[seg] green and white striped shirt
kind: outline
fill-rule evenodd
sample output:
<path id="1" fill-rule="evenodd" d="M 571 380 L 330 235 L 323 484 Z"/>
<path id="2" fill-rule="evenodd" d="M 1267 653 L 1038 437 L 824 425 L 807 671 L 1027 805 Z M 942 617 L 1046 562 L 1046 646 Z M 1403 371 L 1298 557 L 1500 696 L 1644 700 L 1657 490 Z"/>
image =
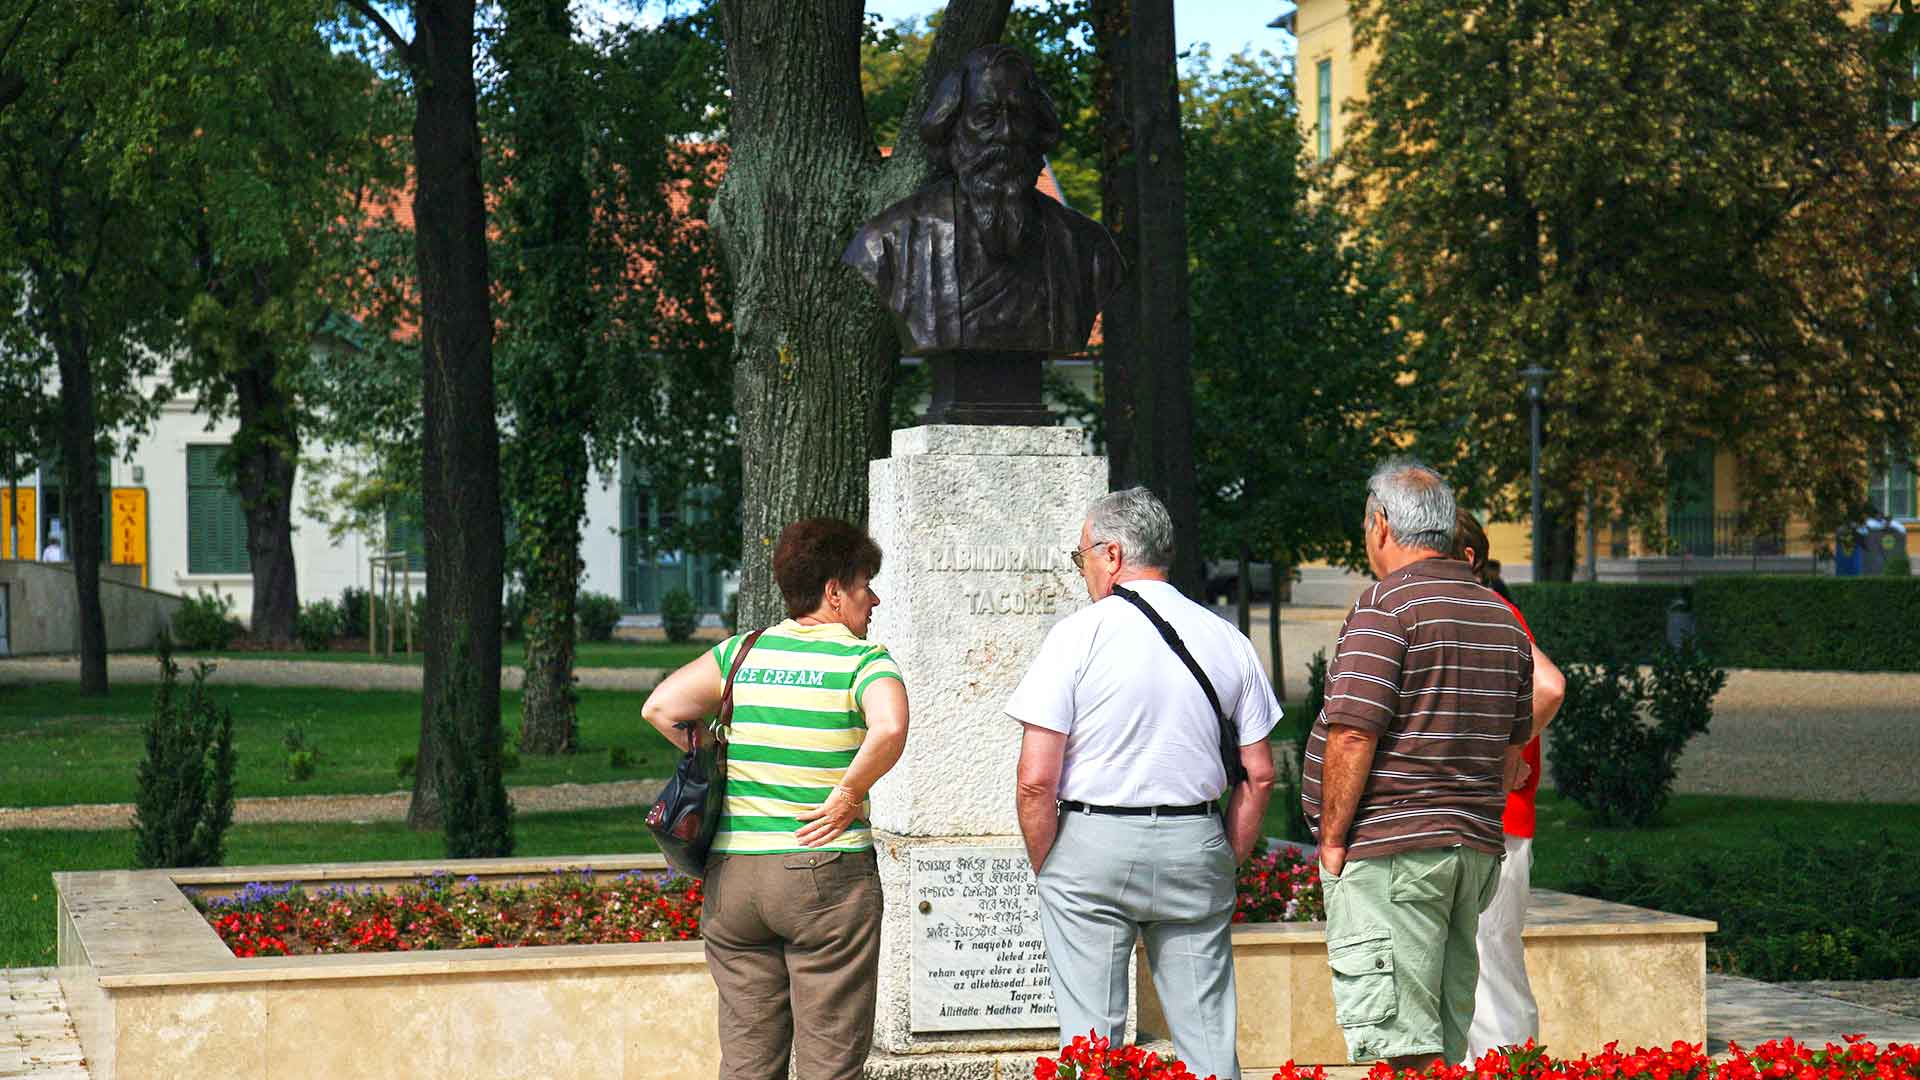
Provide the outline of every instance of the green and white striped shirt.
<path id="1" fill-rule="evenodd" d="M 730 855 L 810 851 L 796 840 L 797 814 L 820 805 L 843 778 L 865 738 L 863 694 L 877 679 L 902 677 L 885 646 L 857 639 L 844 624 L 802 625 L 790 619 L 767 630 L 753 645 L 734 681 L 734 707 L 728 753 L 727 797 L 713 851 Z M 860 851 L 873 847 L 868 811 L 865 807 L 842 835 L 821 850 Z M 725 676 L 745 635 L 736 635 L 717 645 L 711 654 Z"/>

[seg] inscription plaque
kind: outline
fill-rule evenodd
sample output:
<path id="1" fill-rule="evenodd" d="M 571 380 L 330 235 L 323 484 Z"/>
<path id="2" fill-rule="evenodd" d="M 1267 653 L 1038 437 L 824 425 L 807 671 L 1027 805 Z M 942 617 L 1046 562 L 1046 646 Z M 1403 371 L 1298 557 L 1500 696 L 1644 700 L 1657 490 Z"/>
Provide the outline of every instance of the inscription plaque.
<path id="1" fill-rule="evenodd" d="M 911 996 L 912 1027 L 916 1031 L 1046 1029 L 1058 1024 L 1039 916 L 1036 885 L 1023 848 L 1009 847 L 927 847 L 911 852 L 910 876 L 912 985 Z"/>

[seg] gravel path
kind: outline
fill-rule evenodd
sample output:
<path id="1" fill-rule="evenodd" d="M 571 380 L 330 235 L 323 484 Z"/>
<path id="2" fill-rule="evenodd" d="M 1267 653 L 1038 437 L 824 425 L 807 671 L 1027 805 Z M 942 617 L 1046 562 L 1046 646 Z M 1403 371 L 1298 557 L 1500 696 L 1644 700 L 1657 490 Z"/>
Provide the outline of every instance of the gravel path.
<path id="1" fill-rule="evenodd" d="M 235 810 L 235 823 L 316 822 L 364 822 L 405 820 L 410 793 L 394 792 L 380 795 L 318 795 L 237 799 Z M 509 792 L 517 812 L 526 813 L 649 805 L 664 784 L 663 779 L 600 783 L 510 787 Z M 125 827 L 133 815 L 133 804 L 82 804 L 56 807 L 0 808 L 0 829 L 51 829 L 96 830 Z"/>
<path id="2" fill-rule="evenodd" d="M 220 659 L 208 681 L 267 686 L 301 686 L 361 690 L 418 690 L 422 686 L 422 667 L 413 664 L 346 661 L 311 661 Z M 80 680 L 78 659 L 62 657 L 22 657 L 0 659 L 0 684 Z M 575 671 L 581 688 L 645 692 L 651 690 L 670 670 L 655 668 L 580 668 Z M 109 657 L 109 680 L 140 685 L 159 682 L 158 660 L 152 655 L 116 654 Z M 502 667 L 502 688 L 519 689 L 525 672 L 520 666 Z"/>

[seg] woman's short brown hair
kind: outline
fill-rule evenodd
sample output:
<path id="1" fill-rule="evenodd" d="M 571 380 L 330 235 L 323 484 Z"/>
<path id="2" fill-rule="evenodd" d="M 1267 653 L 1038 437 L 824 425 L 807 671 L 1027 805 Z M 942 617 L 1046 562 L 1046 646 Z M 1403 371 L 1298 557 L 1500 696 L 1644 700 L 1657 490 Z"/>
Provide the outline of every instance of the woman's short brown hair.
<path id="1" fill-rule="evenodd" d="M 1455 547 L 1451 553 L 1454 558 L 1470 561 L 1471 568 L 1476 575 L 1480 574 L 1486 565 L 1488 554 L 1488 539 L 1483 527 L 1476 517 L 1465 509 L 1456 509 Z M 1473 556 L 1468 560 L 1468 550 Z"/>
<path id="2" fill-rule="evenodd" d="M 783 528 L 773 555 L 773 573 L 791 617 L 799 618 L 820 608 L 828 581 L 838 581 L 845 587 L 864 577 L 869 579 L 879 573 L 882 563 L 882 550 L 862 528 L 836 518 L 818 517 L 798 520 Z"/>

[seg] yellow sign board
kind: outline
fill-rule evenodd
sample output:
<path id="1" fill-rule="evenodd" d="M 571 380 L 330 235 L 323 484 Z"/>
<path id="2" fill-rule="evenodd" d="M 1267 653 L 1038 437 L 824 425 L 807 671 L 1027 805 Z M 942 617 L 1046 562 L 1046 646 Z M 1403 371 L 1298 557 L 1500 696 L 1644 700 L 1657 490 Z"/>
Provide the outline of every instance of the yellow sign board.
<path id="1" fill-rule="evenodd" d="M 143 488 L 113 488 L 111 494 L 111 562 L 124 565 L 139 565 L 141 569 L 141 582 L 144 587 L 147 583 L 148 572 L 147 561 L 147 491 Z"/>
<path id="2" fill-rule="evenodd" d="M 0 558 L 36 560 L 39 553 L 36 544 L 36 489 L 29 487 L 15 488 L 9 485 L 0 484 Z M 16 490 L 20 499 L 17 509 L 13 506 L 13 495 Z"/>

